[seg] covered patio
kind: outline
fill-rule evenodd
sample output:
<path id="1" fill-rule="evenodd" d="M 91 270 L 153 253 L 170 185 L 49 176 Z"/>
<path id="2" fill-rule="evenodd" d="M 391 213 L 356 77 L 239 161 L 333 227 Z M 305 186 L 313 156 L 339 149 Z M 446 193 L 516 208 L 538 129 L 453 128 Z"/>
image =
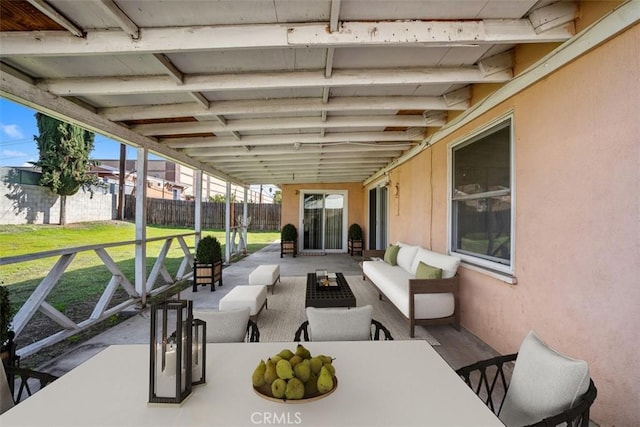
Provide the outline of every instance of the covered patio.
<path id="1" fill-rule="evenodd" d="M 640 418 L 638 406 L 628 402 L 640 395 L 640 362 L 636 351 L 640 268 L 640 200 L 635 195 L 640 179 L 639 5 L 636 1 L 463 1 L 369 0 L 165 2 L 155 1 L 78 1 L 2 1 L 0 93 L 7 98 L 137 148 L 140 177 L 150 152 L 196 169 L 196 204 L 201 203 L 201 175 L 210 174 L 240 185 L 273 184 L 282 188 L 282 224 L 293 223 L 299 230 L 299 250 L 332 255 L 346 252 L 346 228 L 354 222 L 363 225 L 367 249 L 383 249 L 390 243 L 404 242 L 460 257 L 461 326 L 501 354 L 515 352 L 527 331 L 534 329 L 555 349 L 586 361 L 600 392 L 590 415 L 600 425 L 634 425 Z M 136 290 L 145 288 L 144 243 L 137 250 Z M 145 242 L 144 184 L 137 213 L 138 241 Z"/>

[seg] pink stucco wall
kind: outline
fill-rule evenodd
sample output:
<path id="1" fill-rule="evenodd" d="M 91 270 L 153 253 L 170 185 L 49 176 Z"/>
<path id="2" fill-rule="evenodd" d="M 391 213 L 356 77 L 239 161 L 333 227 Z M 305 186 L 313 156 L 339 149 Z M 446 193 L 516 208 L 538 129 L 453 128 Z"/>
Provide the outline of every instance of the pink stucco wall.
<path id="1" fill-rule="evenodd" d="M 447 172 L 447 144 L 471 133 L 492 119 L 513 111 L 515 138 L 515 274 L 518 284 L 512 285 L 467 268 L 460 268 L 462 325 L 502 353 L 515 352 L 528 331 L 533 328 L 554 348 L 571 356 L 587 360 L 599 392 L 591 417 L 602 425 L 640 425 L 640 155 L 640 25 L 632 28 L 515 96 L 392 172 L 400 184 L 400 206 L 406 205 L 405 196 L 416 205 L 395 216 L 392 208 L 390 241 L 402 240 L 446 252 Z"/>

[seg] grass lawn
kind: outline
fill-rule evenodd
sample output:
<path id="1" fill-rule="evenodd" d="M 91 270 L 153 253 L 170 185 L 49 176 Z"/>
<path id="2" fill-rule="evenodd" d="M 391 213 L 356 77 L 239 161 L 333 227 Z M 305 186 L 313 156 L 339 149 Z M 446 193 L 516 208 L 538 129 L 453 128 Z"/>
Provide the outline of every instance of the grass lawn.
<path id="1" fill-rule="evenodd" d="M 0 226 L 0 254 L 3 258 L 73 247 L 135 240 L 135 227 L 133 223 L 112 221 L 72 224 L 64 227 L 43 225 Z M 111 277 L 111 274 L 94 251 L 86 251 L 77 254 L 46 301 L 76 322 L 87 319 Z M 15 314 L 54 265 L 60 256 L 56 256 L 25 262 L 0 266 L 0 284 L 9 288 L 11 304 Z M 135 248 L 134 243 L 105 249 L 109 255 L 128 279 L 133 283 L 135 267 Z M 280 238 L 280 231 L 248 233 L 248 253 L 255 252 Z M 170 274 L 174 277 L 184 255 L 178 242 L 174 241 L 167 256 L 165 265 Z M 192 229 L 173 227 L 147 226 L 147 238 L 194 233 Z M 161 240 L 147 244 L 147 273 L 148 275 L 165 241 Z M 54 323 L 38 312 L 19 338 L 30 333 L 26 329 L 43 329 L 44 322 Z M 225 249 L 225 230 L 206 230 L 201 234 L 215 236 L 221 242 L 223 253 Z M 123 289 L 119 287 L 110 307 L 128 298 Z M 184 237 L 193 254 L 194 235 Z M 117 323 L 117 318 L 105 322 Z"/>

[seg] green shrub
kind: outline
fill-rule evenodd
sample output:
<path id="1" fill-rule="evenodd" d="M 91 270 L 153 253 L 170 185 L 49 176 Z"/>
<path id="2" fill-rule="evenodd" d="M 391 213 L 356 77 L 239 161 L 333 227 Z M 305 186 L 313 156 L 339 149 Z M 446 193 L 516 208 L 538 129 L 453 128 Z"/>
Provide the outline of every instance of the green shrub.
<path id="1" fill-rule="evenodd" d="M 13 315 L 13 309 L 10 303 L 9 290 L 4 286 L 0 285 L 0 347 L 2 347 L 6 344 L 10 337 L 11 333 L 11 323 Z"/>
<path id="2" fill-rule="evenodd" d="M 297 230 L 295 226 L 292 224 L 288 223 L 282 228 L 281 235 L 281 241 L 296 241 L 298 236 Z"/>
<path id="3" fill-rule="evenodd" d="M 353 223 L 355 224 L 351 224 L 348 230 L 348 238 L 351 240 L 362 240 L 363 236 L 362 228 L 361 228 L 359 224 Z"/>
<path id="4" fill-rule="evenodd" d="M 221 246 L 219 242 L 216 237 L 212 236 L 206 236 L 200 240 L 197 247 L 195 257 L 197 262 L 207 264 L 211 264 L 222 259 L 222 255 Z"/>

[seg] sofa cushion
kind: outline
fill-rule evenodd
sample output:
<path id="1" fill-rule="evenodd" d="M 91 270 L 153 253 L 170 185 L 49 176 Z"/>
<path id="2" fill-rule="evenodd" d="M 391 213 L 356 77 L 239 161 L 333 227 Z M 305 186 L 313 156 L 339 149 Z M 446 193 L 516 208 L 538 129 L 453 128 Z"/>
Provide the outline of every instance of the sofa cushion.
<path id="1" fill-rule="evenodd" d="M 390 245 L 386 250 L 384 254 L 384 261 L 390 265 L 393 266 L 397 265 L 397 257 L 400 247 L 396 245 Z"/>
<path id="2" fill-rule="evenodd" d="M 443 279 L 454 277 L 460 263 L 460 258 L 442 254 L 423 248 L 418 248 L 414 258 L 413 263 L 409 269 L 406 269 L 415 276 L 419 263 L 422 262 L 428 265 L 442 269 L 442 277 Z"/>
<path id="3" fill-rule="evenodd" d="M 534 331 L 530 331 L 521 345 L 517 358 L 507 394 L 499 416 L 502 422 L 509 426 L 529 425 L 550 416 L 558 414 L 573 406 L 589 387 L 590 379 L 588 367 L 585 361 L 572 359 L 561 354 L 550 348 L 538 338 Z"/>
<path id="4" fill-rule="evenodd" d="M 350 308 L 323 308 L 307 307 L 306 312 L 307 318 L 309 322 L 309 336 L 311 341 L 346 341 L 371 340 L 371 324 L 373 308 L 370 304 L 365 306 Z"/>
<path id="5" fill-rule="evenodd" d="M 421 261 L 420 261 L 417 268 L 415 276 L 416 279 L 442 279 L 442 269 L 428 265 Z"/>
<path id="6" fill-rule="evenodd" d="M 397 258 L 397 265 L 401 267 L 404 270 L 413 274 L 415 274 L 415 269 L 412 270 L 412 264 L 419 247 L 415 246 L 409 245 L 399 242 L 398 245 L 400 247 Z"/>

